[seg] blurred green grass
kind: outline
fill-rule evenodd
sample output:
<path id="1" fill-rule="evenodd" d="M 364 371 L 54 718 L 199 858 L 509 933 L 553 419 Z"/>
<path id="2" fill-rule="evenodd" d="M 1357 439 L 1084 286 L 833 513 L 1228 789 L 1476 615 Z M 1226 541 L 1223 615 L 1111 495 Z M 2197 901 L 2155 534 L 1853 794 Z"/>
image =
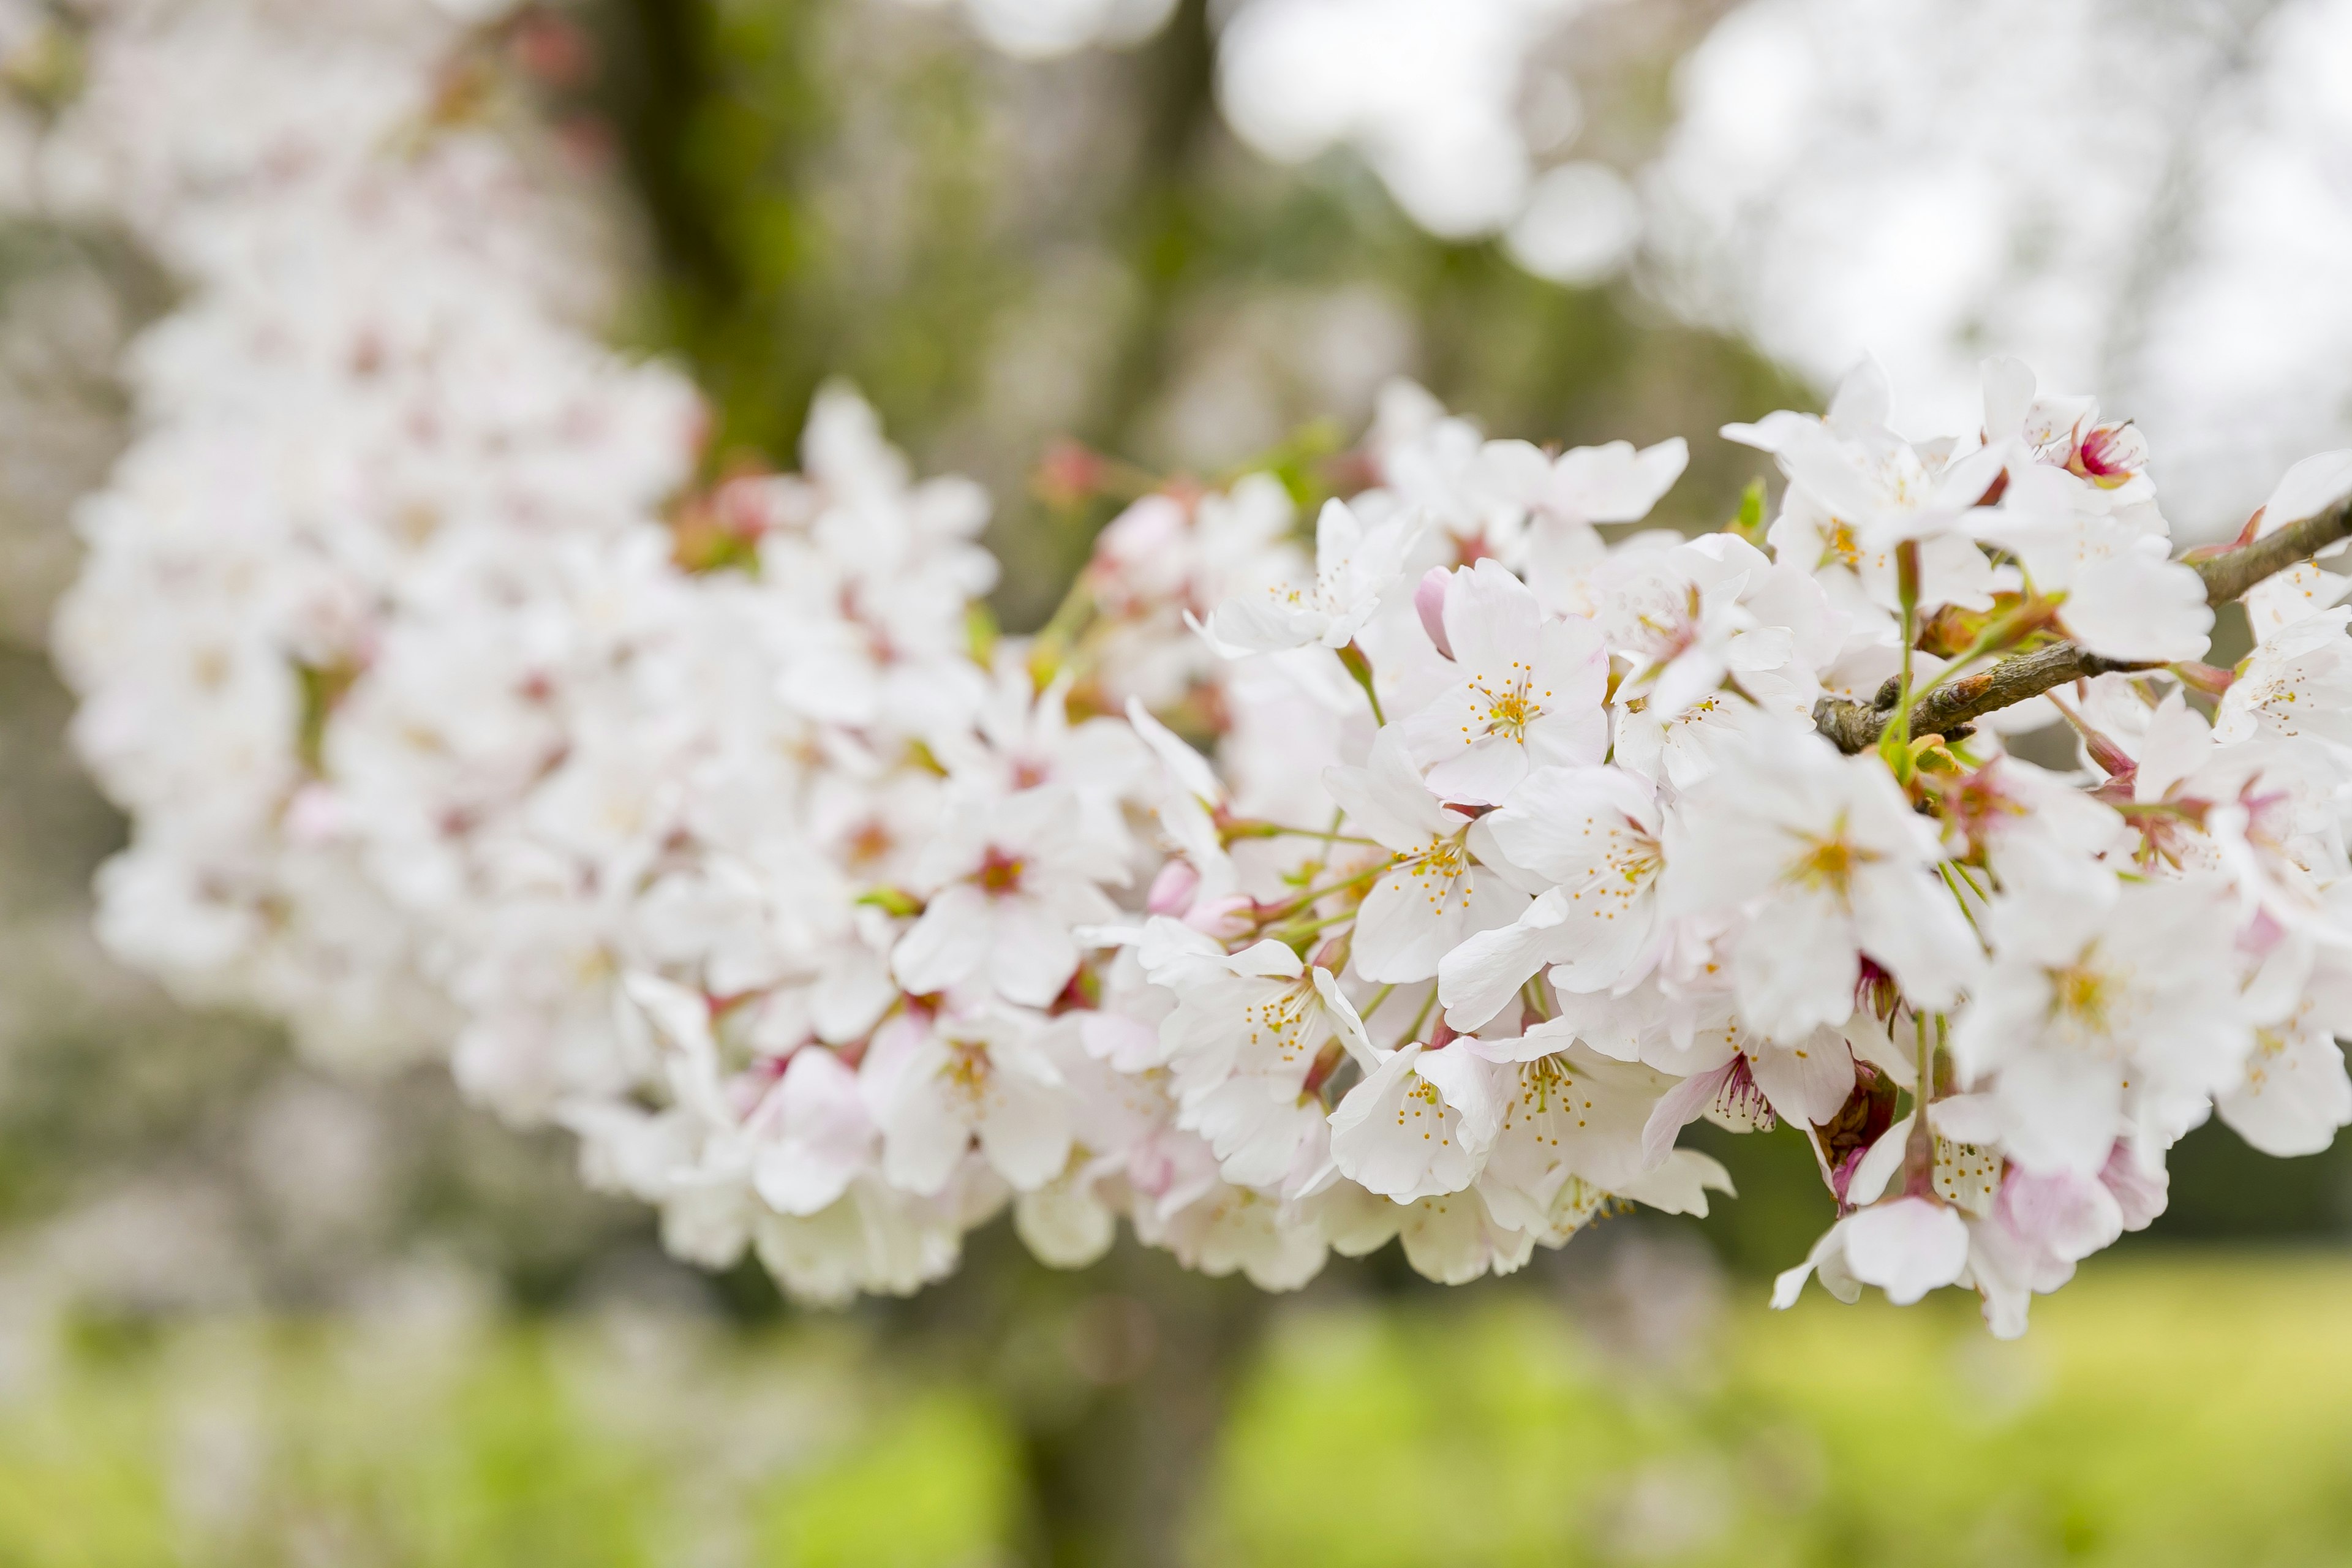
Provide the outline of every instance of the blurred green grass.
<path id="1" fill-rule="evenodd" d="M 1227 1426 L 1193 1555 L 1212 1564 L 1912 1563 L 2321 1564 L 2352 1561 L 2352 1260 L 2330 1255 L 2179 1254 L 2114 1259 L 2037 1310 L 2026 1342 L 1995 1344 L 1959 1297 L 1915 1309 L 1842 1308 L 1815 1292 L 1793 1313 L 1767 1314 L 1746 1282 L 1697 1341 L 1619 1331 L 1546 1286 L 1394 1302 L 1307 1301 L 1284 1314 Z M 848 1324 L 808 1322 L 744 1333 L 680 1320 L 604 1316 L 525 1325 L 475 1319 L 440 1329 L 350 1321 L 205 1321 L 143 1331 L 85 1323 L 44 1355 L 13 1354 L 0 1393 L 0 1563 L 12 1568 L 299 1565 L 974 1564 L 1012 1560 L 1024 1507 L 1013 1428 L 979 1389 L 940 1385 Z"/>

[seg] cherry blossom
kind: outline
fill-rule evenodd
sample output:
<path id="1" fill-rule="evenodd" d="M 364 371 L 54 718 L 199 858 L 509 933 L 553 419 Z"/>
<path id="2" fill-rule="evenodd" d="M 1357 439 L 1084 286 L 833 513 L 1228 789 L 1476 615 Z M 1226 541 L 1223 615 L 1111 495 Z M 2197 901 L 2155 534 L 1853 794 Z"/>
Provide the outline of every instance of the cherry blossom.
<path id="1" fill-rule="evenodd" d="M 1686 466 L 1682 441 L 1558 449 L 1487 435 L 1415 386 L 1391 385 L 1358 451 L 1318 472 L 1166 481 L 1126 501 L 1044 633 L 1001 637 L 974 607 L 997 579 L 977 485 L 917 472 L 848 386 L 814 397 L 793 472 L 709 471 L 693 389 L 594 341 L 598 286 L 522 127 L 478 121 L 437 85 L 499 16 L 387 0 L 381 19 L 141 5 L 93 12 L 86 84 L 41 135 L 54 190 L 125 226 L 183 285 L 127 368 L 142 434 L 82 516 L 89 562 L 56 626 L 80 752 L 133 826 L 98 884 L 101 939 L 188 994 L 286 1017 L 311 1052 L 357 1066 L 440 1056 L 466 1091 L 510 1120 L 571 1129 L 586 1181 L 656 1206 L 670 1249 L 712 1268 L 754 1255 L 800 1300 L 915 1291 L 955 1268 L 965 1235 L 1000 1217 L 1048 1265 L 1082 1268 L 1127 1230 L 1191 1268 L 1284 1290 L 1391 1243 L 1433 1279 L 1507 1275 L 1627 1207 L 1700 1215 L 1731 1184 L 1685 1129 L 1800 1140 L 1822 1173 L 1823 1234 L 1771 1298 L 1973 1289 L 2003 1335 L 2084 1259 L 2162 1212 L 2172 1145 L 2211 1118 L 2269 1154 L 2312 1153 L 2352 1121 L 2352 881 L 2342 763 L 2352 741 L 2352 612 L 2333 566 L 2352 464 L 2335 452 L 2294 467 L 2232 546 L 2177 556 L 2142 433 L 2007 360 L 1984 366 L 1981 420 L 1928 441 L 1896 435 L 1888 380 L 1866 363 L 1818 416 L 1785 411 L 1729 429 L 1786 481 L 1776 507 L 1701 537 L 1633 531 Z M 2258 646 L 2236 670 L 2203 666 L 2216 602 L 2243 594 Z M 2079 756 L 2071 773 L 2011 754 L 2011 734 L 2063 723 Z"/>

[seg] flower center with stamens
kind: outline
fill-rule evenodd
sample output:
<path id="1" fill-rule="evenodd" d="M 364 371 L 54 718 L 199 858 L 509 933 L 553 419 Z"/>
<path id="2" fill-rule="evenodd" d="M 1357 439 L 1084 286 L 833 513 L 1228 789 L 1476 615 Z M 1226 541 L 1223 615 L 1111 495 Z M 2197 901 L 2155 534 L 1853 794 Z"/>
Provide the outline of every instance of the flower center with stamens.
<path id="1" fill-rule="evenodd" d="M 1853 876 L 1858 868 L 1879 859 L 1878 854 L 1853 845 L 1846 836 L 1844 818 L 1841 817 L 1826 837 L 1817 837 L 1797 835 L 1806 847 L 1785 872 L 1786 879 L 1803 887 L 1828 891 L 1843 901 L 1850 899 Z"/>
<path id="2" fill-rule="evenodd" d="M 1621 882 L 1629 893 L 1645 885 L 1659 873 L 1663 866 L 1663 854 L 1658 842 L 1646 835 L 1634 831 L 1615 841 L 1606 858 L 1606 865 L 1612 880 Z"/>
<path id="3" fill-rule="evenodd" d="M 1842 520 L 1832 520 L 1823 536 L 1822 548 L 1822 564 L 1833 560 L 1849 568 L 1858 568 L 1861 557 L 1861 552 L 1850 524 Z"/>
<path id="4" fill-rule="evenodd" d="M 1541 712 L 1541 706 L 1530 703 L 1523 691 L 1509 691 L 1493 699 L 1489 710 L 1490 732 L 1503 734 L 1515 741 L 1521 741 L 1528 722 Z"/>
<path id="5" fill-rule="evenodd" d="M 1524 744 L 1528 726 L 1546 710 L 1532 690 L 1532 671 L 1517 661 L 1512 661 L 1511 673 L 1498 691 L 1483 678 L 1475 679 L 1469 683 L 1475 707 L 1484 710 L 1486 734 L 1499 736 L 1515 743 Z M 1479 739 L 1466 724 L 1464 728 L 1465 742 Z M 1548 699 L 1552 694 L 1548 689 L 1539 695 Z"/>
<path id="6" fill-rule="evenodd" d="M 1243 1012 L 1248 1042 L 1254 1047 L 1270 1044 L 1276 1057 L 1286 1064 L 1293 1063 L 1303 1052 L 1303 1026 L 1317 994 L 1310 983 L 1292 985 L 1271 998 L 1247 1006 Z"/>
<path id="7" fill-rule="evenodd" d="M 1442 910 L 1458 884 L 1461 889 L 1461 901 L 1466 909 L 1470 894 L 1468 856 L 1461 835 L 1449 837 L 1433 837 L 1428 847 L 1411 862 L 1410 872 L 1415 879 L 1424 879 L 1424 891 L 1433 908 Z"/>
<path id="8" fill-rule="evenodd" d="M 1020 889 L 1024 868 L 1024 861 L 992 847 L 985 853 L 981 866 L 973 879 L 983 891 L 992 897 L 1007 896 Z"/>
<path id="9" fill-rule="evenodd" d="M 954 1089 L 976 1101 L 986 1091 L 991 1072 L 991 1065 L 985 1044 L 976 1041 L 950 1040 L 946 1043 L 949 1056 L 940 1074 Z"/>
<path id="10" fill-rule="evenodd" d="M 853 868 L 862 868 L 873 865 L 889 853 L 895 846 L 895 840 L 887 826 L 877 819 L 868 818 L 849 835 L 845 848 L 845 858 Z"/>
<path id="11" fill-rule="evenodd" d="M 2107 1034 L 2116 989 L 2113 976 L 2086 961 L 2051 973 L 2053 1012 L 2083 1031 L 2099 1035 Z"/>

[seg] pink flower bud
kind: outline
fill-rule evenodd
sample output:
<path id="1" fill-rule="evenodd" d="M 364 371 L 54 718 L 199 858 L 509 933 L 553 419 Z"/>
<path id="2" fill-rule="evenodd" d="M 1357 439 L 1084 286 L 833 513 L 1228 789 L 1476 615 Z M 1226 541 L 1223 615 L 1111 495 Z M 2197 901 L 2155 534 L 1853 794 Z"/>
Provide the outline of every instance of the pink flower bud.
<path id="1" fill-rule="evenodd" d="M 1201 879 L 1198 870 L 1188 861 L 1179 858 L 1170 860 L 1156 876 L 1147 895 L 1147 910 L 1155 915 L 1181 916 L 1190 908 Z"/>
<path id="2" fill-rule="evenodd" d="M 1414 607 L 1427 634 L 1439 652 L 1449 659 L 1454 657 L 1442 620 L 1446 587 L 1452 574 L 1444 567 L 1433 567 L 1423 576 L 1416 586 L 1413 596 Z"/>
<path id="3" fill-rule="evenodd" d="M 313 782 L 299 790 L 288 805 L 283 823 L 289 841 L 310 847 L 334 843 L 345 836 L 352 825 L 352 815 L 345 801 L 331 787 Z"/>
<path id="4" fill-rule="evenodd" d="M 1181 918 L 1186 925 L 1221 941 L 1227 941 L 1246 934 L 1254 928 L 1254 903 L 1247 896 L 1234 896 L 1195 903 Z"/>
<path id="5" fill-rule="evenodd" d="M 2145 467 L 2148 458 L 2147 444 L 2133 424 L 2126 423 L 2099 426 L 2084 437 L 2068 468 L 2104 489 L 2116 489 L 2126 483 Z"/>

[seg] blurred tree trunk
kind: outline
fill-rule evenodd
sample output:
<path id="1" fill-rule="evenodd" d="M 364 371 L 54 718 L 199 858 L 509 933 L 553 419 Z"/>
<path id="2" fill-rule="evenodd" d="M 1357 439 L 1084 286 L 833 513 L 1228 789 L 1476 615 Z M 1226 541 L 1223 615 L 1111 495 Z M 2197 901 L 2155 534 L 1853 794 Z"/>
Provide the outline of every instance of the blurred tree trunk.
<path id="1" fill-rule="evenodd" d="M 1268 1298 L 1243 1280 L 1205 1280 L 1138 1248 L 1106 1268 L 1105 1292 L 1082 1308 L 1071 1329 L 1080 1356 L 1132 1353 L 1139 1364 L 1083 1367 L 1090 1384 L 1071 1409 L 1030 1415 L 1024 1430 L 1031 1513 L 1030 1561 L 1039 1568 L 1178 1568 L 1186 1562 L 1202 1511 L 1212 1500 L 1218 1441 L 1228 1408 L 1256 1358 L 1268 1314 Z M 1122 1374 L 1116 1382 L 1097 1381 L 1106 1371 Z"/>
<path id="2" fill-rule="evenodd" d="M 1108 1257 L 1089 1269 L 1064 1273 L 1036 1264 L 1003 1223 L 971 1236 L 963 1267 L 955 1277 L 906 1302 L 881 1308 L 891 1337 L 911 1361 L 993 1393 L 1018 1442 L 1024 1513 L 1014 1545 L 1025 1568 L 1175 1568 L 1193 1561 L 1188 1554 L 1213 1494 L 1218 1441 L 1233 1401 L 1255 1366 L 1272 1310 L 1272 1299 L 1240 1278 L 1210 1280 L 1124 1238 Z"/>

